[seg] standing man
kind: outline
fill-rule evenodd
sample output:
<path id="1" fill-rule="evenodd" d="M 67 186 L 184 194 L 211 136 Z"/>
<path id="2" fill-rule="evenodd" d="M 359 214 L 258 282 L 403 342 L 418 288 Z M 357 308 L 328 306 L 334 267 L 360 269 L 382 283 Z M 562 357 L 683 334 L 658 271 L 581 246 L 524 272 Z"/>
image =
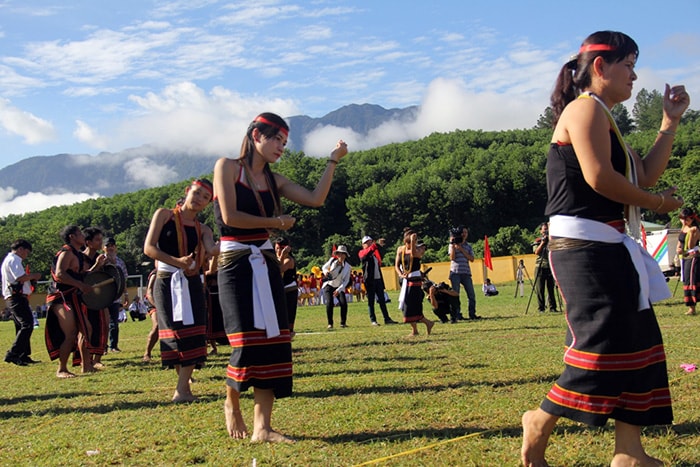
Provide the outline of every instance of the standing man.
<path id="1" fill-rule="evenodd" d="M 345 290 L 350 281 L 350 274 L 351 268 L 347 261 L 349 254 L 345 245 L 339 245 L 335 250 L 330 260 L 323 265 L 322 269 L 324 280 L 322 290 L 326 306 L 328 329 L 333 329 L 333 318 L 334 298 L 337 298 L 340 306 L 341 328 L 347 327 L 347 314 L 348 308 Z"/>
<path id="2" fill-rule="evenodd" d="M 362 264 L 364 280 L 370 320 L 373 326 L 380 326 L 376 319 L 375 308 L 375 298 L 378 303 L 384 319 L 384 324 L 397 324 L 389 315 L 387 310 L 385 298 L 385 287 L 381 270 L 381 265 L 382 257 L 380 247 L 384 246 L 384 239 L 380 238 L 378 244 L 369 236 L 362 237 L 362 245 L 363 249 L 359 251 L 358 255 Z"/>
<path id="3" fill-rule="evenodd" d="M 59 359 L 59 367 L 56 374 L 57 378 L 72 378 L 76 376 L 68 370 L 68 360 L 72 351 L 79 350 L 82 373 L 90 373 L 95 371 L 90 353 L 87 347 L 90 325 L 87 319 L 87 308 L 81 299 L 81 294 L 87 294 L 94 291 L 93 287 L 83 281 L 88 270 L 85 255 L 79 250 L 85 246 L 85 237 L 78 225 L 69 225 L 62 230 L 61 234 L 64 244 L 52 260 L 51 270 L 53 282 L 45 299 L 48 307 L 45 330 L 45 339 L 48 352 L 51 360 Z M 101 267 L 105 258 L 99 256 L 92 268 Z M 77 338 L 79 333 L 84 336 L 78 348 Z"/>
<path id="4" fill-rule="evenodd" d="M 549 250 L 548 246 L 549 240 L 548 223 L 541 223 L 540 230 L 541 235 L 533 244 L 533 251 L 536 256 L 535 283 L 534 285 L 538 302 L 538 311 L 542 314 L 545 310 L 545 299 L 544 294 L 546 285 L 548 300 L 549 311 L 557 312 L 555 296 L 555 287 L 554 278 L 551 272 L 549 261 Z"/>
<path id="5" fill-rule="evenodd" d="M 450 263 L 450 273 L 449 277 L 451 282 L 452 288 L 458 294 L 457 299 L 453 302 L 457 308 L 454 314 L 464 319 L 461 313 L 461 305 L 459 297 L 460 288 L 460 284 L 464 286 L 468 299 L 468 318 L 475 320 L 480 318 L 476 313 L 476 297 L 472 280 L 472 275 L 469 263 L 474 261 L 474 255 L 472 247 L 467 243 L 468 231 L 467 227 L 461 225 L 456 228 L 451 229 L 449 249 Z"/>
<path id="6" fill-rule="evenodd" d="M 30 358 L 31 352 L 30 340 L 33 330 L 34 320 L 28 298 L 32 291 L 31 282 L 41 279 L 41 273 L 27 273 L 23 264 L 33 249 L 31 245 L 27 240 L 19 239 L 11 244 L 11 250 L 4 259 L 1 267 L 3 296 L 9 308 L 11 316 L 15 324 L 16 332 L 15 340 L 5 357 L 5 362 L 12 363 L 21 366 L 25 366 L 30 363 L 38 363 Z"/>
<path id="7" fill-rule="evenodd" d="M 129 301 L 127 288 L 125 287 L 123 296 L 116 299 L 113 303 L 109 305 L 109 352 L 121 352 L 118 346 L 119 336 L 119 315 L 122 308 L 128 306 Z M 126 265 L 123 260 L 117 256 L 116 240 L 112 237 L 107 237 L 105 244 L 106 264 L 111 264 L 117 266 L 122 270 L 125 280 L 128 276 Z"/>

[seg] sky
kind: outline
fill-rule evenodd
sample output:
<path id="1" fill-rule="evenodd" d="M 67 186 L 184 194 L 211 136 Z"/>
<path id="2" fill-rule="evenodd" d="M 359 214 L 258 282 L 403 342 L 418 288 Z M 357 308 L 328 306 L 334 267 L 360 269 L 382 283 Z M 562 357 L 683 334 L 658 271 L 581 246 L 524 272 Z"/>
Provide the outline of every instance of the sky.
<path id="1" fill-rule="evenodd" d="M 420 138 L 429 134 L 464 129 L 500 130 L 532 127 L 546 107 L 557 72 L 591 32 L 607 29 L 623 31 L 635 39 L 640 48 L 635 89 L 663 90 L 664 83 L 685 84 L 691 96 L 691 108 L 698 109 L 700 80 L 700 4 L 697 0 L 564 2 L 558 1 L 400 0 L 260 0 L 253 2 L 217 0 L 0 0 L 0 168 L 36 155 L 81 154 L 95 158 L 144 145 L 185 150 L 195 154 L 236 155 L 248 123 L 261 111 L 273 111 L 284 117 L 299 115 L 320 117 L 345 105 L 369 103 L 388 108 L 421 107 L 416 121 L 400 124 L 392 121 L 363 136 L 348 129 L 327 127 L 308 136 L 303 151 L 312 156 L 325 156 L 340 137 L 347 141 L 351 151 Z M 11 212 L 8 201 L 18 207 L 12 187 L 0 187 L 0 214 Z M 84 193 L 68 194 L 78 200 L 93 196 L 87 186 Z M 48 195 L 32 204 L 60 202 Z M 151 170 L 154 185 L 158 184 L 157 170 Z"/>

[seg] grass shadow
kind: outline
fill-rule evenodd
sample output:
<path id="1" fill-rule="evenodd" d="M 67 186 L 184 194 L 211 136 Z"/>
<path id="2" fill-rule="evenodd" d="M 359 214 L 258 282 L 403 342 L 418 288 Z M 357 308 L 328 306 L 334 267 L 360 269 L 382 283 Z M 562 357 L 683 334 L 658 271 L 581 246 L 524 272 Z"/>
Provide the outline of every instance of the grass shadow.
<path id="1" fill-rule="evenodd" d="M 70 398 L 77 397 L 94 396 L 94 393 L 90 392 L 74 392 L 72 393 L 49 393 L 37 395 L 24 395 L 20 397 L 16 397 L 7 399 L 0 399 L 0 407 L 17 404 L 38 402 L 47 401 L 52 401 L 58 398 Z"/>

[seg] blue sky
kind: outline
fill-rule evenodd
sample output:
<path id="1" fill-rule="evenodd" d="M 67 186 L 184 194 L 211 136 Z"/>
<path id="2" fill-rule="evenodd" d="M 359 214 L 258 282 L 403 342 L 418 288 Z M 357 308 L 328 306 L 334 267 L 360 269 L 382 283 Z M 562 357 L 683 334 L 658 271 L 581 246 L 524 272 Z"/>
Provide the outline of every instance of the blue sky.
<path id="1" fill-rule="evenodd" d="M 30 156 L 73 153 L 97 156 L 102 151 L 115 152 L 145 144 L 190 150 L 194 153 L 235 154 L 246 126 L 257 113 L 268 110 L 287 116 L 303 114 L 317 118 L 346 104 L 372 103 L 388 108 L 421 105 L 418 119 L 407 126 L 391 122 L 367 135 L 356 135 L 347 129 L 325 128 L 310 136 L 304 149 L 310 155 L 323 155 L 340 136 L 349 142 L 351 150 L 418 138 L 435 131 L 474 128 L 490 130 L 532 127 L 548 103 L 548 96 L 559 68 L 591 32 L 607 28 L 626 32 L 638 42 L 641 51 L 637 69 L 639 79 L 635 88 L 662 89 L 663 83 L 685 84 L 697 110 L 700 97 L 700 3 L 695 0 L 667 1 L 591 1 L 579 3 L 555 1 L 375 0 L 371 1 L 263 0 L 252 2 L 218 0 L 0 0 L 0 168 Z"/>

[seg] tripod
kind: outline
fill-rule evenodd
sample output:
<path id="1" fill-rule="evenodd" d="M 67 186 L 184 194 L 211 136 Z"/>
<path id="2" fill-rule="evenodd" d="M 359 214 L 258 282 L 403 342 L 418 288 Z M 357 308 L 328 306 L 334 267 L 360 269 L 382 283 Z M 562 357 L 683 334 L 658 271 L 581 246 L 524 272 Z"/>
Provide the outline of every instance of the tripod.
<path id="1" fill-rule="evenodd" d="M 525 275 L 532 286 L 532 281 L 529 275 L 522 259 L 519 262 L 516 272 L 516 287 L 514 295 L 514 298 L 516 298 L 518 293 L 518 288 L 520 291 L 520 296 L 523 297 L 524 295 L 524 279 L 523 274 Z"/>
<path id="2" fill-rule="evenodd" d="M 559 310 L 563 310 L 562 305 L 562 299 L 557 282 L 552 275 L 552 279 L 554 283 L 553 291 L 554 297 L 550 296 L 550 300 L 554 300 Z M 525 313 L 527 315 L 529 308 L 533 295 L 535 291 L 535 286 L 538 285 L 538 280 L 541 280 L 541 272 L 543 268 L 539 267 L 536 267 L 536 272 L 534 282 L 528 302 Z M 542 290 L 543 300 L 546 291 L 549 295 L 549 291 Z M 551 270 L 550 273 L 551 276 Z"/>

